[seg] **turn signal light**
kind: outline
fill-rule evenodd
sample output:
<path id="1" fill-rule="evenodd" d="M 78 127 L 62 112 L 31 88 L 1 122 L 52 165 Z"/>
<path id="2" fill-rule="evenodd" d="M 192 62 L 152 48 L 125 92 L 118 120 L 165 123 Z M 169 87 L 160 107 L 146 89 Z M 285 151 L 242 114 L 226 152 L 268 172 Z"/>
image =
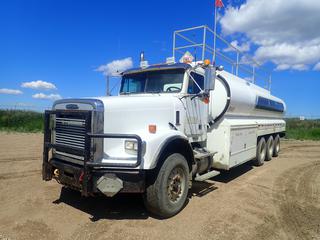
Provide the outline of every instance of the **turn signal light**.
<path id="1" fill-rule="evenodd" d="M 155 125 L 149 125 L 148 129 L 149 127 L 149 132 L 154 134 L 154 132 L 155 134 L 157 130 L 157 126 Z"/>
<path id="2" fill-rule="evenodd" d="M 202 98 L 204 99 L 202 100 L 205 104 L 209 104 L 210 100 L 209 101 L 209 97 L 204 97 L 206 98 Z"/>

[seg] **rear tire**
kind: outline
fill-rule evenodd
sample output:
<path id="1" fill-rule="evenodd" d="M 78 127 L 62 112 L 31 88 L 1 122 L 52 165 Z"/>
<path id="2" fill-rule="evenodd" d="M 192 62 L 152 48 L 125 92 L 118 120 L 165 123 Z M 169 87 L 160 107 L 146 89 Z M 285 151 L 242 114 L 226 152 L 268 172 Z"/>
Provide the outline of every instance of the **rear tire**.
<path id="1" fill-rule="evenodd" d="M 257 147 L 256 159 L 254 161 L 254 165 L 258 166 L 262 166 L 264 163 L 266 156 L 267 147 L 266 146 L 266 142 L 264 138 L 262 136 L 259 141 Z"/>
<path id="2" fill-rule="evenodd" d="M 274 141 L 273 136 L 269 136 L 269 137 L 266 144 L 267 145 L 266 158 L 265 160 L 268 161 L 272 160 L 274 149 Z"/>
<path id="3" fill-rule="evenodd" d="M 273 153 L 273 157 L 278 157 L 280 150 L 280 136 L 278 135 L 277 134 L 274 140 L 274 146 Z"/>
<path id="4" fill-rule="evenodd" d="M 167 218 L 173 216 L 183 209 L 187 198 L 189 185 L 189 168 L 186 160 L 183 155 L 177 153 L 171 154 L 173 155 L 168 156 L 157 175 L 156 180 L 152 184 L 148 186 L 144 195 L 144 203 L 147 209 L 154 214 L 161 217 Z"/>

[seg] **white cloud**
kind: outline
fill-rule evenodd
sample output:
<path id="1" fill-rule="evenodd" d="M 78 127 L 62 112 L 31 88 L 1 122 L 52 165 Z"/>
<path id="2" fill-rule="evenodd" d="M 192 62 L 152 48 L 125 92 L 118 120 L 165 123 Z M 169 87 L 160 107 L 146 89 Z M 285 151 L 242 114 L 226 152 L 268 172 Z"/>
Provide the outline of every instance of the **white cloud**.
<path id="1" fill-rule="evenodd" d="M 304 64 L 293 64 L 291 68 L 295 70 L 302 71 L 309 70 L 309 66 L 308 66 Z"/>
<path id="2" fill-rule="evenodd" d="M 2 88 L 1 90 L 0 88 L 0 94 L 5 94 L 18 95 L 23 93 L 22 91 L 13 89 Z"/>
<path id="3" fill-rule="evenodd" d="M 319 62 L 314 66 L 313 70 L 318 71 L 320 71 L 320 62 Z"/>
<path id="4" fill-rule="evenodd" d="M 246 52 L 250 51 L 250 43 L 248 42 L 244 43 L 239 45 L 239 42 L 236 40 L 235 40 L 230 43 L 233 47 L 234 47 L 242 52 Z M 231 47 L 230 47 L 223 49 L 224 52 L 228 52 L 235 51 L 235 49 Z"/>
<path id="5" fill-rule="evenodd" d="M 277 66 L 275 70 L 278 71 L 287 70 L 291 69 L 301 71 L 309 70 L 309 67 L 307 65 L 303 64 L 296 64 L 292 65 L 286 64 L 281 64 Z"/>
<path id="6" fill-rule="evenodd" d="M 259 61 L 271 61 L 277 65 L 277 70 L 285 70 L 290 69 L 301 70 L 305 70 L 320 61 L 320 32 L 316 30 L 320 23 L 320 1 L 316 0 L 293 0 L 289 1 L 273 0 L 248 0 L 239 7 L 228 7 L 225 14 L 220 21 L 224 34 L 229 35 L 237 33 L 244 33 L 252 42 L 258 46 L 255 56 Z"/>
<path id="7" fill-rule="evenodd" d="M 281 44 L 271 45 L 269 46 L 267 45 L 259 47 L 255 53 L 256 58 L 261 61 L 265 61 L 270 60 L 279 66 L 285 65 L 289 67 L 286 69 L 292 68 L 296 65 L 308 65 L 313 64 L 320 59 L 320 45 L 316 46 L 300 46 L 297 44 L 292 44 L 285 43 Z"/>
<path id="8" fill-rule="evenodd" d="M 21 84 L 21 87 L 25 88 L 38 89 L 49 90 L 53 90 L 57 89 L 55 85 L 53 83 L 47 82 L 40 80 L 36 80 L 38 81 L 25 82 Z"/>
<path id="9" fill-rule="evenodd" d="M 292 67 L 288 64 L 279 64 L 276 68 L 275 70 L 278 71 L 287 70 L 291 68 Z"/>
<path id="10" fill-rule="evenodd" d="M 63 98 L 58 94 L 49 94 L 49 95 L 42 93 L 38 93 L 31 96 L 36 99 L 56 100 Z"/>
<path id="11" fill-rule="evenodd" d="M 106 76 L 119 76 L 120 73 L 128 69 L 133 67 L 133 62 L 131 57 L 127 58 L 119 60 L 115 60 L 111 62 L 104 65 L 99 66 L 95 71 L 101 72 Z"/>

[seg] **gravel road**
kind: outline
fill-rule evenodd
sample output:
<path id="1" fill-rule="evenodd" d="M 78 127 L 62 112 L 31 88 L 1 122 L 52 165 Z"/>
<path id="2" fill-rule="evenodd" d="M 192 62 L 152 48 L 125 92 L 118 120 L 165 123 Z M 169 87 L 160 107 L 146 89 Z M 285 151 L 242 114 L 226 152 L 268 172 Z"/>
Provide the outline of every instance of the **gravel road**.
<path id="1" fill-rule="evenodd" d="M 208 182 L 194 184 L 188 204 L 183 211 L 171 219 L 161 220 L 149 215 L 144 208 L 140 195 L 121 196 L 111 199 L 102 197 L 96 198 L 82 198 L 79 193 L 63 188 L 55 182 L 42 182 L 41 176 L 42 134 L 12 134 L 0 133 L 0 239 L 32 239 L 36 240 L 41 239 L 53 240 L 64 239 L 93 239 L 97 240 L 104 239 L 231 239 L 320 239 L 320 142 L 304 141 L 283 141 L 281 155 L 261 167 L 254 167 L 249 163 L 222 174 Z"/>

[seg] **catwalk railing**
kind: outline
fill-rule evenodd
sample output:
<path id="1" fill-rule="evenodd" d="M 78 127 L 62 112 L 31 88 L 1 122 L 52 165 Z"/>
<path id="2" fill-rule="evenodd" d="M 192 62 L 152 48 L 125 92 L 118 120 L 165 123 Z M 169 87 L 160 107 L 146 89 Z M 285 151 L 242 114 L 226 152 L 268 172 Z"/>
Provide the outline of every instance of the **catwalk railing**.
<path id="1" fill-rule="evenodd" d="M 196 61 L 210 59 L 217 65 L 222 65 L 228 71 L 235 75 L 257 84 L 271 91 L 271 73 L 252 57 L 231 44 L 221 36 L 217 34 L 207 26 L 204 25 L 175 31 L 174 30 L 173 41 L 173 57 L 177 60 L 184 55 L 187 50 L 192 53 Z M 217 41 L 213 41 L 215 37 Z"/>

